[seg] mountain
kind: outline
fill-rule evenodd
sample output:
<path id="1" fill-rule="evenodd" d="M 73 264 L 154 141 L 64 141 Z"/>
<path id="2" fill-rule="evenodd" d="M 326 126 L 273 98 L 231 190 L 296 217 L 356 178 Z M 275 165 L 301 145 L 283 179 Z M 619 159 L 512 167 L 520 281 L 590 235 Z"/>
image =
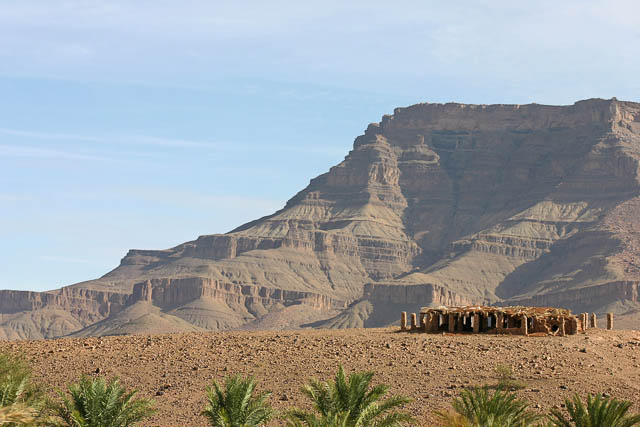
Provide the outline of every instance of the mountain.
<path id="1" fill-rule="evenodd" d="M 397 320 L 400 311 L 427 305 L 479 303 L 560 306 L 576 311 L 615 312 L 617 326 L 640 327 L 640 104 L 615 100 L 589 99 L 570 106 L 506 105 L 420 104 L 398 109 L 367 127 L 344 160 L 290 199 L 282 210 L 221 235 L 206 235 L 167 250 L 130 250 L 117 268 L 102 277 L 49 292 L 0 291 L 0 338 L 10 339 L 143 332 L 147 330 L 217 330 L 247 328 L 383 326 Z"/>

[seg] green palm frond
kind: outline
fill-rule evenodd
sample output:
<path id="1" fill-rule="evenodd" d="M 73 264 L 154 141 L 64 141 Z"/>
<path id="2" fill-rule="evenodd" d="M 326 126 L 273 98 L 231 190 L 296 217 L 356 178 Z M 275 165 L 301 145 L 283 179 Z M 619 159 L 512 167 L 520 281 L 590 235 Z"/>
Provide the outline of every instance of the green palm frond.
<path id="1" fill-rule="evenodd" d="M 0 410 L 2 414 L 0 425 L 10 427 L 21 425 L 31 425 L 37 422 L 40 418 L 39 413 L 44 404 L 44 400 L 43 395 L 37 386 L 31 383 L 31 369 L 22 357 L 15 356 L 4 354 L 0 354 Z M 23 421 L 16 421 L 21 418 Z M 32 421 L 24 421 L 30 419 Z"/>
<path id="2" fill-rule="evenodd" d="M 328 383 L 325 383 L 312 379 L 309 383 L 302 388 L 302 392 L 313 402 L 315 409 L 323 415 L 327 415 L 334 411 L 333 404 L 334 400 L 334 396 L 332 396 L 332 389 Z"/>
<path id="3" fill-rule="evenodd" d="M 349 427 L 349 412 L 338 412 L 321 416 L 315 414 L 302 411 L 298 409 L 293 409 L 288 413 L 287 426 L 290 427 Z"/>
<path id="4" fill-rule="evenodd" d="M 640 414 L 632 415 L 627 415 L 632 403 L 628 401 L 620 400 L 613 398 L 607 398 L 600 395 L 592 396 L 590 393 L 587 397 L 587 402 L 586 407 L 579 395 L 575 394 L 572 399 L 565 399 L 565 403 L 569 418 L 565 418 L 564 413 L 557 409 L 552 409 L 549 418 L 552 425 L 562 427 L 568 426 L 583 427 L 629 427 L 640 425 Z"/>
<path id="5" fill-rule="evenodd" d="M 126 427 L 135 425 L 154 413 L 152 400 L 136 398 L 137 391 L 128 391 L 122 386 L 117 378 L 107 382 L 102 378 L 93 379 L 83 376 L 78 383 L 69 385 L 67 395 L 59 391 L 60 402 L 50 404 L 52 410 L 57 418 L 57 422 L 52 422 L 48 425 L 60 425 L 74 427 Z"/>
<path id="6" fill-rule="evenodd" d="M 215 381 L 207 390 L 208 405 L 202 413 L 214 427 L 250 427 L 264 425 L 273 417 L 274 412 L 266 401 L 270 397 L 270 392 L 255 394 L 256 382 L 253 377 L 243 378 L 237 374 L 226 379 L 224 389 Z"/>
<path id="7" fill-rule="evenodd" d="M 370 425 L 374 427 L 395 427 L 402 426 L 406 424 L 410 424 L 415 421 L 413 417 L 405 413 L 394 412 L 384 416 L 380 419 L 375 421 Z"/>
<path id="8" fill-rule="evenodd" d="M 313 379 L 302 388 L 302 392 L 312 401 L 316 414 L 297 409 L 292 410 L 287 414 L 288 425 L 316 427 L 321 426 L 368 427 L 397 427 L 414 422 L 413 418 L 407 414 L 396 412 L 394 410 L 410 402 L 409 398 L 402 396 L 395 396 L 385 400 L 381 400 L 390 388 L 386 385 L 382 384 L 371 387 L 374 372 L 354 372 L 347 377 L 341 365 L 333 381 L 321 382 Z"/>
<path id="9" fill-rule="evenodd" d="M 41 395 L 37 388 L 30 383 L 31 372 L 29 367 L 25 361 L 21 358 L 4 354 L 0 354 L 0 407 L 9 406 L 16 403 L 22 403 L 28 405 L 41 399 Z"/>
<path id="10" fill-rule="evenodd" d="M 523 427 L 536 425 L 541 417 L 528 410 L 528 403 L 518 399 L 513 393 L 500 389 L 496 390 L 493 394 L 489 393 L 488 387 L 465 390 L 451 403 L 455 412 L 463 417 L 470 427 Z M 436 416 L 446 425 L 452 425 L 453 421 L 460 422 L 458 418 L 449 413 L 437 412 Z"/>

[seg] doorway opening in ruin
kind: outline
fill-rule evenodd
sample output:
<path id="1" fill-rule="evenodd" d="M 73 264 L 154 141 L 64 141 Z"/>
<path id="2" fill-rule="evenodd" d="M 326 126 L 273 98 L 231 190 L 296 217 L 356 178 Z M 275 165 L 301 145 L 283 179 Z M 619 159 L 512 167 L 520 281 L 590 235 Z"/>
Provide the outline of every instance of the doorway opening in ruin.
<path id="1" fill-rule="evenodd" d="M 438 330 L 438 331 L 442 331 L 444 332 L 448 331 L 448 316 L 444 316 L 440 314 L 439 313 Z"/>
<path id="2" fill-rule="evenodd" d="M 497 320 L 495 314 L 489 314 L 487 320 L 487 329 L 495 329 L 497 325 Z"/>
<path id="3" fill-rule="evenodd" d="M 463 322 L 462 329 L 463 332 L 473 332 L 473 316 L 468 314 L 462 317 Z"/>
<path id="4" fill-rule="evenodd" d="M 478 323 L 479 321 L 478 330 L 479 332 L 483 332 L 487 330 L 486 318 L 483 314 L 479 313 L 478 314 Z"/>
<path id="5" fill-rule="evenodd" d="M 527 319 L 527 329 L 528 331 L 532 331 L 533 329 L 533 318 L 529 317 Z"/>
<path id="6" fill-rule="evenodd" d="M 555 334 L 556 333 L 558 332 L 559 328 L 558 324 L 553 324 L 551 328 L 551 332 Z"/>

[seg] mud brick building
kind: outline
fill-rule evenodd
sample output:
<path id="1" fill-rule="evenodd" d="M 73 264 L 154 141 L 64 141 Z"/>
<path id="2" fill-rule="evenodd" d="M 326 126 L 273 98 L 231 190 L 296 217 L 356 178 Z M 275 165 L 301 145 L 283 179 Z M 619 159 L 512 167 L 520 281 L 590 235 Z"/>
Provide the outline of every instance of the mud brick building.
<path id="1" fill-rule="evenodd" d="M 539 334 L 564 336 L 578 333 L 588 329 L 586 314 L 573 315 L 570 310 L 558 308 L 531 307 L 514 306 L 510 307 L 467 306 L 457 307 L 422 308 L 419 314 L 419 322 L 416 314 L 411 314 L 411 326 L 407 326 L 406 312 L 402 314 L 401 323 L 402 330 L 420 330 L 433 333 L 443 332 L 456 333 L 490 333 L 524 335 Z"/>

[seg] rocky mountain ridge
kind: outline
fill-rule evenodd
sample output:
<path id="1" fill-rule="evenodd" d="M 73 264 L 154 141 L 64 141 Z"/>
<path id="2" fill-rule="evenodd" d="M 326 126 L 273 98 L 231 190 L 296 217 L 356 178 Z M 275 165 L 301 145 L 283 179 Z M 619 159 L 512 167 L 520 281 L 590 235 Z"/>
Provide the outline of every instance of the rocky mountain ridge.
<path id="1" fill-rule="evenodd" d="M 640 326 L 640 173 L 640 103 L 591 99 L 570 106 L 423 104 L 398 109 L 367 127 L 343 162 L 313 180 L 276 213 L 244 225 L 224 235 L 207 235 L 167 250 L 130 250 L 117 268 L 99 279 L 44 293 L 0 291 L 0 338 L 49 338 L 68 334 L 87 335 L 143 331 L 157 315 L 177 329 L 192 327 L 210 330 L 244 328 L 381 326 L 395 321 L 399 310 L 428 305 L 472 303 L 558 305 L 580 311 L 614 311 L 628 327 Z"/>

